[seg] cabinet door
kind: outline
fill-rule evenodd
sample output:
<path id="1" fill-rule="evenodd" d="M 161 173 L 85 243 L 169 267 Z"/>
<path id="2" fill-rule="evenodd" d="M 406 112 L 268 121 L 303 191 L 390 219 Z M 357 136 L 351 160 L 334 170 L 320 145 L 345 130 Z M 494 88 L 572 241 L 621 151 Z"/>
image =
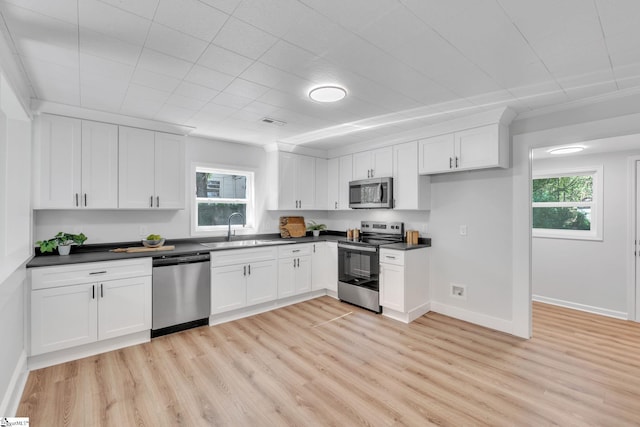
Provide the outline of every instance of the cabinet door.
<path id="1" fill-rule="evenodd" d="M 283 298 L 294 295 L 295 291 L 295 273 L 297 263 L 296 258 L 284 258 L 278 260 L 278 298 Z"/>
<path id="2" fill-rule="evenodd" d="M 31 356 L 93 342 L 97 341 L 97 295 L 94 283 L 77 285 L 31 291 Z"/>
<path id="3" fill-rule="evenodd" d="M 178 135 L 155 132 L 155 178 L 154 207 L 158 208 L 173 209 L 185 209 L 185 180 L 184 165 L 185 161 L 184 150 L 184 138 Z"/>
<path id="4" fill-rule="evenodd" d="M 426 210 L 430 209 L 430 201 L 431 197 L 430 186 L 430 177 L 418 175 L 418 143 L 416 141 L 397 145 L 393 147 L 394 165 L 394 209 L 417 210 Z"/>
<path id="5" fill-rule="evenodd" d="M 353 164 L 352 159 L 353 155 L 344 156 L 339 158 L 339 192 L 338 209 L 343 210 L 349 210 L 349 182 L 353 180 L 352 175 L 352 170 Z"/>
<path id="6" fill-rule="evenodd" d="M 421 140 L 419 142 L 419 174 L 425 174 L 448 172 L 454 170 L 454 134 L 447 134 Z"/>
<path id="7" fill-rule="evenodd" d="M 353 154 L 352 163 L 353 161 L 353 180 L 366 179 L 371 178 L 372 160 L 372 155 L 371 151 L 366 151 Z"/>
<path id="8" fill-rule="evenodd" d="M 58 116 L 42 115 L 39 120 L 36 141 L 39 146 L 36 150 L 40 160 L 37 172 L 40 176 L 39 189 L 39 196 L 36 204 L 38 208 L 55 208 L 68 209 L 78 207 L 81 190 L 81 120 Z"/>
<path id="9" fill-rule="evenodd" d="M 371 152 L 371 177 L 381 178 L 382 177 L 391 177 L 393 174 L 393 152 L 392 147 L 387 147 L 378 149 Z"/>
<path id="10" fill-rule="evenodd" d="M 380 305 L 393 310 L 404 312 L 405 310 L 404 285 L 404 267 L 402 266 L 390 264 L 380 264 Z"/>
<path id="11" fill-rule="evenodd" d="M 338 255 L 337 242 L 326 242 L 327 252 L 327 266 L 326 264 L 327 272 L 327 289 L 330 291 L 337 292 L 338 272 Z"/>
<path id="12" fill-rule="evenodd" d="M 311 275 L 312 290 L 326 289 L 328 280 L 328 274 L 327 270 L 328 266 L 328 248 L 325 241 L 312 244 L 312 256 Z"/>
<path id="13" fill-rule="evenodd" d="M 340 170 L 340 158 L 333 158 L 328 160 L 327 165 L 327 177 L 326 184 L 327 182 L 328 202 L 328 210 L 335 210 L 339 209 L 339 200 L 340 196 L 339 192 L 340 184 L 339 174 Z"/>
<path id="14" fill-rule="evenodd" d="M 154 132 L 145 130 L 119 126 L 119 208 L 132 208 L 136 209 L 151 208 L 156 204 L 153 198 L 155 194 L 155 153 Z"/>
<path id="15" fill-rule="evenodd" d="M 325 159 L 315 158 L 315 176 L 314 180 L 315 198 L 314 209 L 321 210 L 333 209 L 333 203 L 329 208 L 328 199 L 328 193 L 329 195 L 327 180 L 328 182 L 328 161 Z"/>
<path id="16" fill-rule="evenodd" d="M 82 121 L 82 192 L 80 200 L 80 205 L 85 208 L 118 208 L 118 129 L 116 125 L 87 121 Z"/>
<path id="17" fill-rule="evenodd" d="M 490 125 L 454 133 L 455 135 L 456 165 L 458 169 L 472 169 L 499 166 L 499 148 L 498 125 Z"/>
<path id="18" fill-rule="evenodd" d="M 141 276 L 141 277 L 122 279 L 110 281 L 99 282 L 97 288 L 98 304 L 98 339 L 102 340 L 121 336 L 151 329 L 151 276 Z"/>
<path id="19" fill-rule="evenodd" d="M 297 266 L 295 269 L 295 281 L 294 286 L 295 290 L 295 294 L 299 294 L 312 291 L 312 261 L 311 256 L 302 256 L 297 258 Z"/>
<path id="20" fill-rule="evenodd" d="M 252 262 L 247 266 L 248 270 L 246 286 L 246 294 L 247 306 L 275 300 L 278 296 L 277 275 L 277 262 L 273 259 L 272 261 Z"/>
<path id="21" fill-rule="evenodd" d="M 231 266 L 217 267 L 211 269 L 211 310 L 212 314 L 220 313 L 244 307 L 246 304 L 246 265 L 233 265 Z"/>
<path id="22" fill-rule="evenodd" d="M 297 156 L 296 174 L 297 178 L 295 182 L 296 186 L 296 198 L 299 202 L 298 209 L 305 209 L 307 210 L 315 208 L 315 158 L 307 156 Z"/>
<path id="23" fill-rule="evenodd" d="M 297 208 L 296 180 L 297 162 L 297 156 L 290 153 L 280 153 L 279 156 L 278 169 L 278 208 L 283 209 L 292 210 Z"/>

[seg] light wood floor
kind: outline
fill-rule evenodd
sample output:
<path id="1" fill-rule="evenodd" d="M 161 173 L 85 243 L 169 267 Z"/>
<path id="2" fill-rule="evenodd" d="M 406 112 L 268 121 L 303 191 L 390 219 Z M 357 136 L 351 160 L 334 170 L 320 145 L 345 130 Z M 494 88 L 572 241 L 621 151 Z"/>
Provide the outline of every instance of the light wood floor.
<path id="1" fill-rule="evenodd" d="M 534 303 L 534 338 L 527 341 L 430 312 L 408 326 L 325 297 L 215 327 L 203 327 L 153 340 L 149 343 L 31 372 L 17 416 L 30 416 L 31 426 L 278 426 L 285 425 L 308 426 L 394 426 L 398 425 L 505 426 L 587 425 L 610 426 L 640 425 L 640 324 Z"/>

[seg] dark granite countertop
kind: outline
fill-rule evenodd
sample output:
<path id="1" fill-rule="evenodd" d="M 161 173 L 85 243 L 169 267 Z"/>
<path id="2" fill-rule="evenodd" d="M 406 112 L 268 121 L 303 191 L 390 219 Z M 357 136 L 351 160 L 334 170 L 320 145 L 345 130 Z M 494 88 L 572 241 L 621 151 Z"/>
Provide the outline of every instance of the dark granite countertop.
<path id="1" fill-rule="evenodd" d="M 404 251 L 424 248 L 431 247 L 430 241 L 427 245 L 427 243 L 411 244 L 403 243 L 399 243 L 389 244 L 381 246 L 381 249 L 385 249 L 400 250 Z"/>
<path id="2" fill-rule="evenodd" d="M 174 245 L 176 249 L 168 251 L 125 253 L 118 253 L 110 252 L 110 249 L 141 246 L 139 241 L 106 244 L 86 245 L 78 247 L 74 246 L 70 255 L 66 256 L 60 256 L 56 253 L 52 254 L 37 254 L 27 263 L 27 268 L 57 266 L 70 264 L 109 261 L 146 257 L 158 258 L 163 256 L 182 255 L 197 253 L 203 253 L 220 250 L 248 248 L 246 247 L 210 248 L 200 243 L 223 242 L 225 238 L 192 238 L 186 239 L 167 240 L 164 245 Z M 286 239 L 299 243 L 310 243 L 328 241 L 337 241 L 345 237 L 344 233 L 330 231 L 323 233 L 317 238 L 310 235 L 305 237 Z M 236 236 L 233 240 L 249 240 L 253 239 L 268 240 L 277 240 L 282 239 L 278 233 L 272 234 Z"/>

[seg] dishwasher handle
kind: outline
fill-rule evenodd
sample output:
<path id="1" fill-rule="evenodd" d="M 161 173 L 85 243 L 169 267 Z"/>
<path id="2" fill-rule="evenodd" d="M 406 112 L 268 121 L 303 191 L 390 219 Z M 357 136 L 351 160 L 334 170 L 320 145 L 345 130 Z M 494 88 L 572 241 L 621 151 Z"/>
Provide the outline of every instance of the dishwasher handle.
<path id="1" fill-rule="evenodd" d="M 208 253 L 203 254 L 197 253 L 199 254 L 184 255 L 162 256 L 163 257 L 154 258 L 152 263 L 153 267 L 172 266 L 172 265 L 185 264 L 206 262 L 210 262 L 210 254 Z"/>

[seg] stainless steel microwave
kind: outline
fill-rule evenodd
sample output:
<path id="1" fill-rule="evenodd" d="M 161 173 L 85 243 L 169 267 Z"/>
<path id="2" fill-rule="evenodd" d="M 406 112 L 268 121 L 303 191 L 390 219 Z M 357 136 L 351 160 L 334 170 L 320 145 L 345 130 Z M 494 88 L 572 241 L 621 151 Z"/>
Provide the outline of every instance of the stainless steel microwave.
<path id="1" fill-rule="evenodd" d="M 393 178 L 389 177 L 384 177 L 352 181 L 349 184 L 349 208 L 374 209 L 378 208 L 385 209 L 389 209 L 393 208 Z"/>

